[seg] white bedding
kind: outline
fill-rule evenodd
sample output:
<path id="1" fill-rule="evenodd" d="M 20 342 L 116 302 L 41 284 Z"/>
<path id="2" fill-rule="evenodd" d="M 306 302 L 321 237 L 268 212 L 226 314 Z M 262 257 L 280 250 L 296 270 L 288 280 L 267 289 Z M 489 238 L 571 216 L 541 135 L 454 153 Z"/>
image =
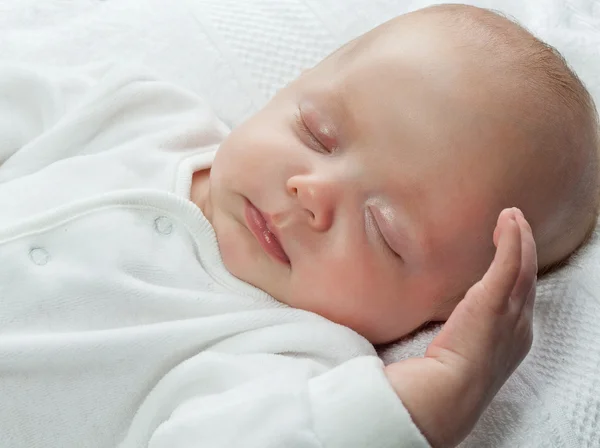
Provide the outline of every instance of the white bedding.
<path id="1" fill-rule="evenodd" d="M 57 64 L 67 66 L 86 64 L 98 61 L 137 62 L 153 68 L 163 76 L 190 88 L 205 96 L 225 122 L 233 126 L 257 109 L 280 87 L 342 43 L 394 15 L 440 1 L 410 0 L 189 0 L 0 0 L 0 59 Z M 470 447 L 600 447 L 600 329 L 596 322 L 600 320 L 600 239 L 597 230 L 594 240 L 568 267 L 541 282 L 536 310 L 534 346 L 530 355 L 503 389 L 464 445 Z M 600 0 L 483 0 L 466 2 L 499 9 L 515 17 L 562 52 L 600 102 Z M 420 353 L 438 329 L 434 327 L 411 338 L 382 350 L 381 355 L 387 362 Z"/>

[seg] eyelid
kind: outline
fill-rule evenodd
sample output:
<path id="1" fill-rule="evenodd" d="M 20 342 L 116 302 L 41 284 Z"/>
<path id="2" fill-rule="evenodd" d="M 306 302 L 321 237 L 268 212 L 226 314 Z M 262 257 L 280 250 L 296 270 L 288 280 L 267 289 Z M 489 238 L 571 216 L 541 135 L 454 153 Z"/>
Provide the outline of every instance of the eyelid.
<path id="1" fill-rule="evenodd" d="M 368 206 L 368 210 L 371 215 L 376 231 L 382 243 L 389 252 L 394 256 L 399 259 L 403 261 L 403 257 L 393 249 L 389 242 L 382 231 L 379 223 L 377 218 L 377 214 L 372 211 L 372 206 Z"/>
<path id="2" fill-rule="evenodd" d="M 295 119 L 299 130 L 310 140 L 315 149 L 326 154 L 331 154 L 332 150 L 324 145 L 314 134 L 309 128 L 303 118 L 300 108 L 295 115 Z"/>

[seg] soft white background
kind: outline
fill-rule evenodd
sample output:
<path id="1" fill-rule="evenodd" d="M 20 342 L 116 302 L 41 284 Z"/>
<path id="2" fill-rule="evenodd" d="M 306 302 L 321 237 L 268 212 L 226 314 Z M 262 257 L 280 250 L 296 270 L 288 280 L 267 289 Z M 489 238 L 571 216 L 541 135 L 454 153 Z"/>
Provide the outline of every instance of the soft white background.
<path id="1" fill-rule="evenodd" d="M 50 64 L 69 67 L 107 61 L 147 65 L 162 76 L 196 91 L 207 99 L 226 123 L 234 126 L 261 106 L 280 87 L 344 42 L 395 15 L 439 2 L 420 0 L 110 0 L 0 0 L 0 62 L 13 61 Z M 600 447 L 600 441 L 600 251 L 600 242 L 597 235 L 590 246 L 566 268 L 541 283 L 536 309 L 534 346 L 530 355 L 503 389 L 464 445 L 472 447 Z M 540 37 L 559 48 L 600 102 L 600 0 L 480 0 L 466 3 L 497 9 L 514 17 Z M 386 362 L 421 353 L 435 332 L 434 328 L 383 350 L 381 354 Z"/>

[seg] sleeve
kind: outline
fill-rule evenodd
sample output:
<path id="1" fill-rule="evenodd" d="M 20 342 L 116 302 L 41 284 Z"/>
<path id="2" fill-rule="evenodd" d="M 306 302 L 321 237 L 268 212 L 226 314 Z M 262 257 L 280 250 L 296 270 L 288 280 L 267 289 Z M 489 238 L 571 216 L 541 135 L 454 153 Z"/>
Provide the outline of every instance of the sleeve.
<path id="1" fill-rule="evenodd" d="M 0 166 L 21 149 L 59 121 L 61 117 L 68 113 L 96 83 L 96 78 L 101 74 L 90 69 L 88 73 L 81 73 L 64 75 L 50 69 L 36 69 L 25 66 L 0 66 Z"/>
<path id="2" fill-rule="evenodd" d="M 145 139 L 150 141 L 192 122 L 208 130 L 197 144 L 213 144 L 221 140 L 228 131 L 204 101 L 195 94 L 168 82 L 161 81 L 143 68 L 132 65 L 97 64 L 72 70 L 35 67 L 0 66 L 0 183 L 7 182 L 36 172 L 58 161 L 85 154 L 92 154 L 118 147 L 136 140 Z"/>
<path id="3" fill-rule="evenodd" d="M 307 448 L 377 448 L 430 447 L 427 442 L 394 392 L 383 371 L 383 363 L 376 357 L 366 356 L 355 358 L 329 371 L 315 361 L 272 355 L 226 355 L 214 353 L 203 353 L 176 368 L 160 381 L 140 408 L 121 447 L 184 448 L 207 446 L 214 448 L 275 448 L 284 447 Z"/>

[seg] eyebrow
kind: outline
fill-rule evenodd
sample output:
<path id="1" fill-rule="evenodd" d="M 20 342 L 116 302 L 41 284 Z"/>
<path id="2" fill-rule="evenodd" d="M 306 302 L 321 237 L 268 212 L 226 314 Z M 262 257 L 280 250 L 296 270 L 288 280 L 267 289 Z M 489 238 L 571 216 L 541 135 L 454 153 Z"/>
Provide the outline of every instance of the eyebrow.
<path id="1" fill-rule="evenodd" d="M 351 107 L 348 101 L 347 95 L 345 95 L 342 86 L 335 86 L 328 91 L 333 102 L 336 114 L 339 118 L 341 125 L 344 129 L 349 128 L 356 128 L 356 120 Z"/>
<path id="2" fill-rule="evenodd" d="M 327 113 L 326 115 L 331 118 L 336 118 L 335 122 L 335 126 L 338 131 L 341 126 L 336 126 L 339 124 L 346 124 L 351 116 L 348 103 L 339 86 L 334 85 L 326 89 L 310 92 L 306 94 L 309 102 L 315 105 L 315 109 L 319 111 L 324 109 Z"/>

